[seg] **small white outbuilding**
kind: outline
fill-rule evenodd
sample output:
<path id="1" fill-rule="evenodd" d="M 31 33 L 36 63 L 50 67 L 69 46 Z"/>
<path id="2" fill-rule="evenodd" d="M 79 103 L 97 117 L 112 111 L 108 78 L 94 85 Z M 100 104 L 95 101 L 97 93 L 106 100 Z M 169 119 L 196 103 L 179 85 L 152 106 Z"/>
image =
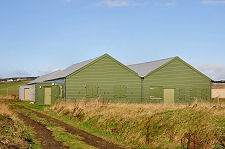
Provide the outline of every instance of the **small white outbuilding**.
<path id="1" fill-rule="evenodd" d="M 19 87 L 19 99 L 22 100 L 28 101 L 35 102 L 35 85 L 22 85 L 20 86 Z"/>

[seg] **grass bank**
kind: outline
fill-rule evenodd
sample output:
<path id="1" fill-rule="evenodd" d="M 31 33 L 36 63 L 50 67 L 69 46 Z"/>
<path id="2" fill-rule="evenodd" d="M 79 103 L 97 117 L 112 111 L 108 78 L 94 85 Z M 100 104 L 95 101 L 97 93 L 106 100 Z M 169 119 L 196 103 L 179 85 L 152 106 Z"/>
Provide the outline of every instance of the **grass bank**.
<path id="1" fill-rule="evenodd" d="M 95 149 L 95 147 L 88 145 L 81 141 L 83 138 L 73 134 L 66 132 L 62 127 L 58 126 L 55 122 L 48 120 L 45 119 L 38 116 L 34 113 L 33 113 L 29 110 L 21 108 L 15 107 L 14 109 L 17 111 L 22 113 L 28 116 L 33 120 L 45 125 L 48 130 L 52 131 L 52 134 L 55 140 L 58 141 L 62 142 L 64 146 L 65 146 L 71 149 L 87 149 L 85 148 L 91 149 Z M 40 110 L 44 108 L 38 106 L 25 104 L 26 106 L 37 110 L 38 109 Z M 35 107 L 37 108 L 34 108 Z"/>
<path id="2" fill-rule="evenodd" d="M 24 125 L 17 117 L 12 111 L 6 103 L 0 102 L 0 148 L 38 148 L 38 146 L 33 142 L 32 135 L 32 130 Z"/>
<path id="3" fill-rule="evenodd" d="M 117 142 L 121 142 L 126 146 L 133 148 L 187 148 L 193 146 L 197 148 L 225 148 L 225 105 L 217 105 L 209 103 L 196 103 L 190 106 L 184 105 L 174 105 L 152 104 L 111 104 L 97 101 L 99 102 L 74 102 L 68 103 L 60 102 L 50 107 L 46 107 L 46 111 L 52 111 L 56 114 L 51 114 L 68 123 L 74 124 L 74 126 L 89 129 L 89 131 L 97 135 L 101 135 L 107 139 Z"/>

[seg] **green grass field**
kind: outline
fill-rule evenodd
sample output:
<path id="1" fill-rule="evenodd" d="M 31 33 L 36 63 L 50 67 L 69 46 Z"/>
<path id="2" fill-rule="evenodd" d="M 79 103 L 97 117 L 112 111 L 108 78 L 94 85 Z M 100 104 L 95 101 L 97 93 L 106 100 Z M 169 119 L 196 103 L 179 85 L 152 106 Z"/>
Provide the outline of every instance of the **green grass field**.
<path id="1" fill-rule="evenodd" d="M 13 83 L 8 83 L 0 84 L 0 96 L 1 96 L 14 95 L 12 94 L 16 95 L 19 95 L 19 85 L 24 85 L 28 83 L 29 82 L 11 82 Z"/>

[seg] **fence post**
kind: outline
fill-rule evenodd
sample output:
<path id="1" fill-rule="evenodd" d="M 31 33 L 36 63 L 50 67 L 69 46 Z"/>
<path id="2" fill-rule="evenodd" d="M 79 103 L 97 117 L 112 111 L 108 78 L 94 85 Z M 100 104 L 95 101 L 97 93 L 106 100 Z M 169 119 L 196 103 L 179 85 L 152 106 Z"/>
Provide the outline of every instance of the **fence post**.
<path id="1" fill-rule="evenodd" d="M 7 97 L 8 95 L 8 87 L 7 89 Z"/>

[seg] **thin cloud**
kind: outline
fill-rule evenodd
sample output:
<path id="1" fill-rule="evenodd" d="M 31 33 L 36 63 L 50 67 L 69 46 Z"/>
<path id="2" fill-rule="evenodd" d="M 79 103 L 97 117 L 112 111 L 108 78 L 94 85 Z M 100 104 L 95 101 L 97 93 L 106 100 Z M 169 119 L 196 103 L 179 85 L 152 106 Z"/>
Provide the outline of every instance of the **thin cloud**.
<path id="1" fill-rule="evenodd" d="M 41 68 L 37 70 L 37 74 L 41 76 L 42 75 L 43 75 L 53 72 L 54 69 L 49 65 L 46 66 Z"/>
<path id="2" fill-rule="evenodd" d="M 209 77 L 214 80 L 225 80 L 225 65 L 223 64 L 214 64 L 204 63 L 206 64 L 202 64 L 198 65 L 198 69 Z"/>
<path id="3" fill-rule="evenodd" d="M 173 7 L 177 6 L 177 3 L 175 1 L 161 2 L 155 2 L 155 1 L 151 3 L 151 5 L 158 6 L 169 7 Z"/>
<path id="4" fill-rule="evenodd" d="M 27 77 L 32 75 L 27 71 L 22 69 L 21 69 L 17 69 L 13 71 L 6 75 L 6 77 Z"/>
<path id="5" fill-rule="evenodd" d="M 55 71 L 60 70 L 62 69 L 58 68 L 53 68 L 52 66 L 48 65 L 44 67 L 43 67 L 39 69 L 38 69 L 36 74 L 39 76 L 41 76 Z"/>
<path id="6" fill-rule="evenodd" d="M 173 7 L 177 5 L 178 4 L 174 1 L 167 1 L 161 2 L 154 0 L 150 1 L 144 0 L 140 1 L 132 0 L 101 0 L 99 1 L 95 3 L 94 2 L 94 6 L 99 6 L 116 7 L 121 7 L 138 6 L 145 6 L 149 5 L 156 6 L 160 6 Z"/>
<path id="7" fill-rule="evenodd" d="M 173 7 L 177 5 L 177 3 L 175 2 L 167 2 L 163 5 L 170 7 Z"/>
<path id="8" fill-rule="evenodd" d="M 101 6 L 116 7 L 123 7 L 134 6 L 138 6 L 144 5 L 148 4 L 146 2 L 140 3 L 142 2 L 137 2 L 129 0 L 101 0 L 101 1 L 94 4 L 96 6 Z"/>
<path id="9" fill-rule="evenodd" d="M 225 4 L 225 0 L 204 0 L 200 3 L 205 4 Z"/>
<path id="10" fill-rule="evenodd" d="M 71 1 L 73 0 L 64 0 L 64 2 L 69 3 L 73 2 Z"/>
<path id="11" fill-rule="evenodd" d="M 4 78 L 4 75 L 2 74 L 0 74 L 0 79 Z"/>

